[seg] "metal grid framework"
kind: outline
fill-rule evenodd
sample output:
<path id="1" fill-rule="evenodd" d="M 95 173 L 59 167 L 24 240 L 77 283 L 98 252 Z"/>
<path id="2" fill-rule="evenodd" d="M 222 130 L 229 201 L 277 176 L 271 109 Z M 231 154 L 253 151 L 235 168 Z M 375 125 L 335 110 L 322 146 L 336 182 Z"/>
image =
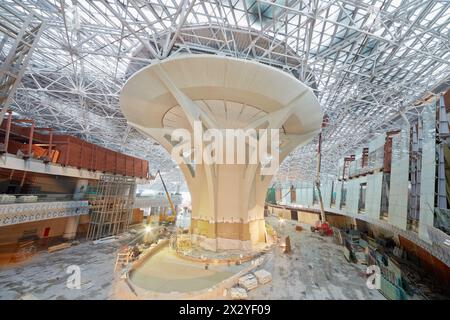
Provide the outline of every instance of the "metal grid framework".
<path id="1" fill-rule="evenodd" d="M 91 208 L 90 217 L 90 221 L 87 234 L 87 239 L 92 240 L 96 240 L 101 238 L 120 234 L 128 229 L 131 218 L 136 188 L 136 182 L 135 178 L 131 178 L 113 175 L 103 175 L 98 182 L 96 195 L 90 201 Z"/>
<path id="2" fill-rule="evenodd" d="M 0 42 L 0 59 L 4 62 L 13 41 L 10 30 L 19 29 L 31 13 L 35 23 L 45 22 L 45 28 L 13 101 L 12 109 L 21 116 L 38 120 L 41 126 L 50 126 L 113 149 L 149 159 L 151 167 L 163 171 L 171 189 L 181 179 L 179 170 L 162 147 L 129 127 L 119 109 L 118 98 L 122 86 L 131 73 L 143 66 L 181 52 L 205 52 L 255 60 L 278 67 L 295 75 L 314 89 L 329 120 L 329 125 L 324 129 L 322 148 L 322 173 L 335 176 L 338 159 L 381 132 L 397 126 L 399 121 L 422 112 L 416 102 L 431 92 L 438 92 L 448 82 L 450 67 L 450 2 L 417 0 L 270 0 L 88 0 L 2 0 L 0 4 L 1 35 Z M 314 177 L 317 140 L 294 151 L 282 164 L 276 181 L 285 184 Z"/>

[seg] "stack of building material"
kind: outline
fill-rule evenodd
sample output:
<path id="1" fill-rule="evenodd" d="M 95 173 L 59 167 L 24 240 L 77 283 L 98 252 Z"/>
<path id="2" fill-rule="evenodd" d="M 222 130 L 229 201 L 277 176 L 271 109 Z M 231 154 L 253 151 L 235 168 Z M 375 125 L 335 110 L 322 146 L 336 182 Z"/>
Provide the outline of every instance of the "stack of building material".
<path id="1" fill-rule="evenodd" d="M 49 247 L 48 248 L 48 252 L 50 253 L 61 250 L 68 248 L 71 246 L 71 243 L 63 243 Z"/>
<path id="2" fill-rule="evenodd" d="M 395 256 L 399 258 L 402 258 L 404 254 L 403 249 L 399 247 L 396 246 L 393 250 L 394 257 Z"/>
<path id="3" fill-rule="evenodd" d="M 257 279 L 259 284 L 265 284 L 271 281 L 272 279 L 271 273 L 263 269 L 254 272 L 254 274 Z"/>
<path id="4" fill-rule="evenodd" d="M 20 300 L 40 300 L 37 297 L 30 293 L 27 293 L 25 294 L 18 299 Z"/>
<path id="5" fill-rule="evenodd" d="M 17 198 L 17 202 L 22 203 L 29 203 L 36 202 L 38 201 L 38 197 L 34 195 L 23 195 L 25 196 L 20 196 Z"/>
<path id="6" fill-rule="evenodd" d="M 108 236 L 110 237 L 106 237 L 96 240 L 93 241 L 93 244 L 100 244 L 113 242 L 117 240 L 118 238 L 115 236 Z"/>
<path id="7" fill-rule="evenodd" d="M 407 300 L 407 296 L 404 290 L 398 286 L 392 283 L 383 276 L 381 278 L 381 286 L 380 290 L 383 295 L 387 298 L 391 300 Z"/>
<path id="8" fill-rule="evenodd" d="M 343 230 L 342 232 L 340 229 L 333 227 L 332 228 L 335 242 L 339 245 L 343 245 L 344 241 L 344 237 L 342 235 Z"/>
<path id="9" fill-rule="evenodd" d="M 344 245 L 343 250 L 343 252 L 345 257 L 347 260 L 347 261 L 351 262 L 351 255 L 350 250 L 346 247 Z"/>
<path id="10" fill-rule="evenodd" d="M 248 298 L 247 291 L 243 288 L 238 287 L 234 287 L 230 289 L 230 295 L 232 300 L 241 300 L 246 299 Z"/>
<path id="11" fill-rule="evenodd" d="M 16 199 L 16 196 L 7 194 L 1 194 L 0 197 L 0 203 L 4 204 L 9 203 L 15 203 Z"/>
<path id="12" fill-rule="evenodd" d="M 355 250 L 354 253 L 356 261 L 356 263 L 361 264 L 367 265 L 367 256 L 365 252 L 361 250 Z"/>
<path id="13" fill-rule="evenodd" d="M 251 274 L 249 274 L 239 278 L 238 284 L 242 287 L 248 291 L 254 289 L 258 286 L 258 282 L 255 276 Z"/>

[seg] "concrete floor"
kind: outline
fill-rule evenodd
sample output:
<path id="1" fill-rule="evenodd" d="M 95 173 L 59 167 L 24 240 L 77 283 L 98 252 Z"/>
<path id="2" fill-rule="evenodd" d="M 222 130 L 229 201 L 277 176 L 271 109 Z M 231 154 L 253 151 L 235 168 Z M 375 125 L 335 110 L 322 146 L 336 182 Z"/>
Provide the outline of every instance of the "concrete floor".
<path id="1" fill-rule="evenodd" d="M 341 247 L 334 243 L 332 237 L 324 237 L 311 233 L 308 226 L 301 232 L 295 231 L 295 223 L 286 220 L 284 225 L 280 226 L 277 219 L 269 216 L 268 222 L 278 229 L 279 234 L 289 234 L 291 238 L 292 254 L 288 255 L 283 254 L 280 248 L 276 247 L 268 253 L 268 259 L 262 267 L 272 273 L 273 281 L 254 290 L 249 292 L 249 299 L 385 299 L 377 290 L 369 290 L 365 284 L 365 267 L 349 263 L 344 258 Z M 0 299 L 114 299 L 113 288 L 114 276 L 113 271 L 116 255 L 120 246 L 129 241 L 129 239 L 111 243 L 94 245 L 88 242 L 60 251 L 50 254 L 46 252 L 38 254 L 34 258 L 23 265 L 0 270 Z M 70 275 L 66 273 L 66 268 L 71 265 L 78 265 L 81 270 L 81 289 L 70 289 L 66 287 L 67 280 Z"/>
<path id="2" fill-rule="evenodd" d="M 118 248 L 124 243 L 118 240 L 112 243 L 94 245 L 88 242 L 59 251 L 53 253 L 43 252 L 36 255 L 30 260 L 21 265 L 0 270 L 0 299 L 52 299 L 56 300 L 67 299 L 110 299 L 113 292 L 112 285 L 114 278 L 113 270 Z M 73 265 L 80 266 L 81 276 L 81 289 L 69 289 L 66 285 L 71 274 L 66 273 L 67 267 Z"/>
<path id="3" fill-rule="evenodd" d="M 268 254 L 267 262 L 260 267 L 272 273 L 273 281 L 249 292 L 249 299 L 339 299 L 354 299 L 361 300 L 386 299 L 376 290 L 369 290 L 366 285 L 365 266 L 355 264 L 347 262 L 342 251 L 342 247 L 334 243 L 333 237 L 323 237 L 310 231 L 310 225 L 303 225 L 304 231 L 295 231 L 295 222 L 285 220 L 281 225 L 276 217 L 269 217 L 265 219 L 274 228 L 283 240 L 288 234 L 290 238 L 292 251 L 290 255 L 284 254 L 278 246 Z"/>

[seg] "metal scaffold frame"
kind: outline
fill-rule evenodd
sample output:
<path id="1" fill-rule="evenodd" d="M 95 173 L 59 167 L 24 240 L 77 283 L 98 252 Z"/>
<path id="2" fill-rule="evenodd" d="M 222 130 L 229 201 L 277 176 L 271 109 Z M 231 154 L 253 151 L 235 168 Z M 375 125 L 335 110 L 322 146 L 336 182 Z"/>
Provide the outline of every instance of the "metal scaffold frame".
<path id="1" fill-rule="evenodd" d="M 112 175 L 102 175 L 97 186 L 97 192 L 90 201 L 91 206 L 90 221 L 86 238 L 89 240 L 95 240 L 106 237 L 117 235 L 127 230 L 131 219 L 136 190 L 136 179 L 127 177 Z"/>
<path id="2" fill-rule="evenodd" d="M 440 209 L 447 209 L 447 199 L 445 166 L 444 145 L 448 143 L 448 139 L 450 138 L 449 125 L 447 118 L 447 114 L 443 95 L 440 95 L 438 102 L 437 100 L 438 108 L 437 127 L 438 139 L 438 143 L 437 147 L 438 153 L 438 163 L 437 184 L 438 188 L 437 201 L 437 207 Z"/>
<path id="3" fill-rule="evenodd" d="M 17 88 L 21 82 L 29 63 L 34 50 L 45 27 L 45 23 L 41 22 L 36 24 L 32 24 L 33 16 L 31 13 L 26 19 L 23 25 L 18 29 L 13 25 L 8 24 L 7 21 L 0 22 L 0 31 L 4 32 L 4 36 L 0 44 L 0 51 L 10 38 L 12 41 L 8 54 L 2 62 L 0 69 L 0 125 L 12 101 Z"/>
<path id="4" fill-rule="evenodd" d="M 419 116 L 416 122 L 412 124 L 410 132 L 411 136 L 410 143 L 410 178 L 411 186 L 409 198 L 408 215 L 408 224 L 413 230 L 417 231 L 418 227 L 418 223 L 420 216 L 420 195 L 421 191 L 422 161 L 422 151 L 423 129 L 422 118 Z"/>

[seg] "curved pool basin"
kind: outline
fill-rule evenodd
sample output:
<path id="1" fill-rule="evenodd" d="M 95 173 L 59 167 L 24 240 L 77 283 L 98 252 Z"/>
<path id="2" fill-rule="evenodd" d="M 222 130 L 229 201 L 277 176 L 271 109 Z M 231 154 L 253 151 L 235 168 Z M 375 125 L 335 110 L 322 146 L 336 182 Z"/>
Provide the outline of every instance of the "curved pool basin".
<path id="1" fill-rule="evenodd" d="M 238 265 L 230 265 L 232 266 L 210 264 L 206 271 L 205 264 L 194 261 L 188 260 L 178 256 L 174 251 L 168 247 L 164 247 L 130 272 L 129 277 L 131 282 L 138 287 L 155 292 L 165 293 L 176 292 L 191 292 L 209 288 L 229 278 L 243 269 L 246 264 Z"/>

